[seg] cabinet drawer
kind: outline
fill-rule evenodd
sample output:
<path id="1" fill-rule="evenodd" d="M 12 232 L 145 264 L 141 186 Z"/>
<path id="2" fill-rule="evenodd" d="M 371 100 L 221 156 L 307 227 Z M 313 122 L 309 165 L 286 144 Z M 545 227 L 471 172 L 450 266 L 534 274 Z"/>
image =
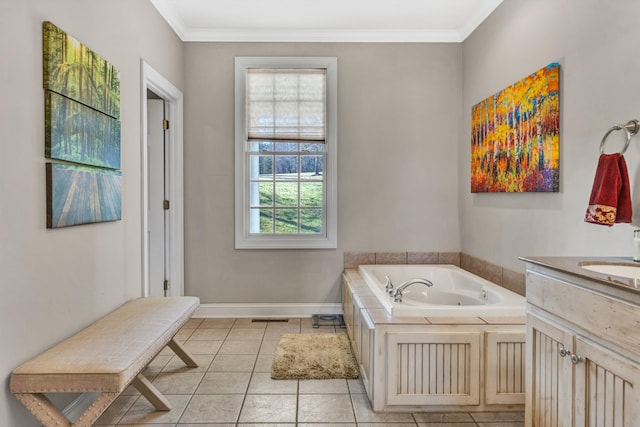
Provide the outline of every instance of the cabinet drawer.
<path id="1" fill-rule="evenodd" d="M 527 302 L 562 318 L 594 336 L 600 337 L 636 354 L 640 354 L 640 342 L 637 338 L 637 332 L 640 327 L 640 307 L 625 301 L 604 295 L 568 282 L 546 276 L 536 272 L 528 271 L 527 276 Z"/>

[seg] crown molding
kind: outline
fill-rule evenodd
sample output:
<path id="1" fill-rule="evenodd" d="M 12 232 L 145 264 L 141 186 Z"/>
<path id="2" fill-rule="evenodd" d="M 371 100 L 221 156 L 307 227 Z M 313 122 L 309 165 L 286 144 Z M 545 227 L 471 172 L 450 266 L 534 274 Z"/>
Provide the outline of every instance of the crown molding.
<path id="1" fill-rule="evenodd" d="M 293 30 L 225 30 L 194 29 L 176 32 L 184 42 L 273 42 L 356 43 L 455 43 L 464 41 L 460 31 L 448 30 L 313 30 L 307 29 Z"/>
<path id="2" fill-rule="evenodd" d="M 190 28 L 183 20 L 176 7 L 176 3 L 162 0 L 150 0 L 153 5 L 182 41 L 187 42 L 299 42 L 322 43 L 459 43 L 464 41 L 504 0 L 490 0 L 484 3 L 469 17 L 461 28 L 440 30 L 434 29 L 311 29 L 304 28 L 298 29 L 252 29 L 248 28 L 226 29 Z"/>

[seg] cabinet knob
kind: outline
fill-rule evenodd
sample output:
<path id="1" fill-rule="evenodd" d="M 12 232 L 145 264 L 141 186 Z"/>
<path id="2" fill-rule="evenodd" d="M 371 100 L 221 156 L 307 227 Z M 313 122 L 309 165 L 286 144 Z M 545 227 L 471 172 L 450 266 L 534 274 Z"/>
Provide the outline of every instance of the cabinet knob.
<path id="1" fill-rule="evenodd" d="M 577 364 L 583 361 L 584 360 L 583 357 L 579 356 L 575 354 L 571 355 L 571 361 L 573 364 Z"/>
<path id="2" fill-rule="evenodd" d="M 559 354 L 561 357 L 570 356 L 571 356 L 571 351 L 564 348 L 565 347 L 561 344 L 559 344 Z"/>

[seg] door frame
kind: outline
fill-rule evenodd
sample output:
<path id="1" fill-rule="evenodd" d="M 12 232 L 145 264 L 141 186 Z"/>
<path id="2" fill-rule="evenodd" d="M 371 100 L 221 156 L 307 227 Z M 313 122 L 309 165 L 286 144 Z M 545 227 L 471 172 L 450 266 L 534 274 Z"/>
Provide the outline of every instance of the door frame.
<path id="1" fill-rule="evenodd" d="M 181 91 L 143 60 L 141 60 L 141 175 L 142 269 L 142 296 L 146 297 L 150 294 L 149 271 L 148 204 L 149 184 L 148 180 L 149 162 L 147 151 L 147 90 L 150 90 L 165 100 L 167 116 L 170 124 L 167 135 L 169 148 L 169 161 L 168 184 L 170 206 L 169 225 L 168 235 L 170 244 L 168 248 L 170 261 L 168 280 L 170 284 L 168 296 L 177 296 L 184 295 L 184 226 L 183 207 L 184 203 L 183 192 L 183 95 Z"/>

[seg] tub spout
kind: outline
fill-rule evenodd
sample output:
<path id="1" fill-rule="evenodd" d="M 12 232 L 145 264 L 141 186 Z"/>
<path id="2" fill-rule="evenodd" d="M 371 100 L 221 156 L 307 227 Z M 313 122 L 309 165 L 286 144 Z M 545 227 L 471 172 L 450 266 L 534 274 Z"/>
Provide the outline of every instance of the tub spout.
<path id="1" fill-rule="evenodd" d="M 429 287 L 433 286 L 433 282 L 427 279 L 419 278 L 411 279 L 406 281 L 397 287 L 390 295 L 394 298 L 394 302 L 402 302 L 402 298 L 403 290 L 409 286 L 413 284 L 422 284 Z"/>

